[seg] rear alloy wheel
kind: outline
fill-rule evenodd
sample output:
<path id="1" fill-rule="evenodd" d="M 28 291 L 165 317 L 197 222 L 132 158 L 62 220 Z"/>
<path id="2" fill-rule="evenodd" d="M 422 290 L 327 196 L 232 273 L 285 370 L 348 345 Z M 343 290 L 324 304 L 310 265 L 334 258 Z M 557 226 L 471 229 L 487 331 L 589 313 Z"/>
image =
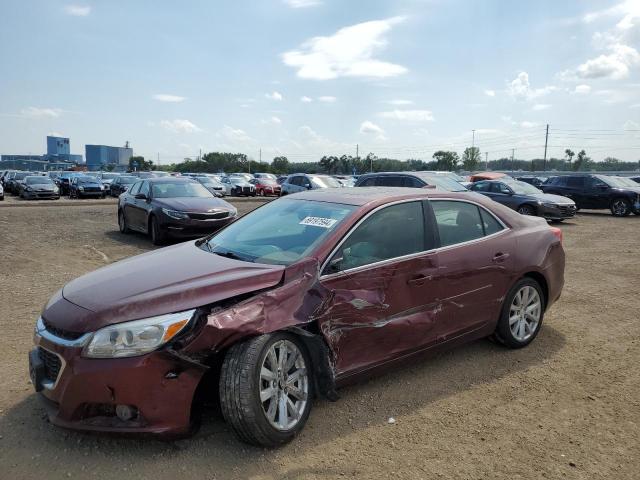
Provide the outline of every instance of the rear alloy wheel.
<path id="1" fill-rule="evenodd" d="M 119 209 L 118 214 L 118 221 L 119 229 L 121 233 L 126 234 L 130 232 L 130 230 L 127 225 L 125 216 L 123 211 Z"/>
<path id="2" fill-rule="evenodd" d="M 610 209 L 613 216 L 620 217 L 628 216 L 631 212 L 631 205 L 629 201 L 623 198 L 617 198 L 612 201 Z"/>
<path id="3" fill-rule="evenodd" d="M 224 418 L 243 441 L 252 444 L 267 447 L 273 447 L 289 442 L 304 427 L 310 412 L 313 393 L 313 382 L 310 374 L 311 366 L 306 350 L 298 338 L 288 333 L 277 333 L 268 335 L 263 335 L 235 345 L 229 350 L 224 360 L 221 372 L 219 389 L 221 407 Z"/>
<path id="4" fill-rule="evenodd" d="M 543 319 L 545 302 L 540 286 L 536 281 L 530 278 L 523 278 L 512 288 L 506 298 L 494 336 L 499 342 L 510 348 L 521 348 L 531 343 L 538 333 L 541 327 Z"/>
<path id="5" fill-rule="evenodd" d="M 537 214 L 536 213 L 533 207 L 529 205 L 521 205 L 517 210 L 517 212 L 523 215 L 531 216 L 535 216 Z"/>
<path id="6" fill-rule="evenodd" d="M 163 245 L 166 238 L 166 234 L 161 229 L 158 221 L 155 216 L 152 216 L 150 220 L 150 227 L 149 229 L 152 243 L 157 246 Z"/>

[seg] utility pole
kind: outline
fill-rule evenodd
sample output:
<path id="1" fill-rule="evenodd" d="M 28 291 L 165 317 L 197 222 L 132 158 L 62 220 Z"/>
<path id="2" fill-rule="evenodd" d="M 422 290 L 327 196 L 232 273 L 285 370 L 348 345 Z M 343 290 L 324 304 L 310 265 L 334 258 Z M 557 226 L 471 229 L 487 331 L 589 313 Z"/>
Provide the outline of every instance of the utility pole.
<path id="1" fill-rule="evenodd" d="M 472 132 L 472 150 L 475 146 L 475 129 L 473 129 Z"/>
<path id="2" fill-rule="evenodd" d="M 160 165 L 159 152 L 157 154 L 157 165 Z"/>
<path id="3" fill-rule="evenodd" d="M 485 152 L 485 170 L 488 170 L 488 152 Z"/>
<path id="4" fill-rule="evenodd" d="M 515 171 L 514 156 L 515 149 L 512 149 L 511 161 L 512 165 L 512 172 Z"/>
<path id="5" fill-rule="evenodd" d="M 359 144 L 356 144 L 356 160 L 358 160 L 359 156 Z"/>
<path id="6" fill-rule="evenodd" d="M 549 124 L 546 125 L 545 144 L 544 154 L 543 167 L 543 171 L 546 171 L 547 148 L 548 143 L 549 125 Z"/>
<path id="7" fill-rule="evenodd" d="M 262 160 L 262 152 L 260 147 L 259 152 L 259 161 L 261 164 Z"/>
<path id="8" fill-rule="evenodd" d="M 198 160 L 201 161 L 202 159 L 202 150 L 200 147 L 199 151 L 199 155 Z"/>

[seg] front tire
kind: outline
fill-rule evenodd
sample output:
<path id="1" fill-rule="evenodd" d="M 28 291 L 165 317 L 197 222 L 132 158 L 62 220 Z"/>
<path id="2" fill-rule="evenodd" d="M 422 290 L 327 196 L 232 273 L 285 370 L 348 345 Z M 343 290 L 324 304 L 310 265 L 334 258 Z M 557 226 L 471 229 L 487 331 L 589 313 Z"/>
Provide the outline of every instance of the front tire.
<path id="1" fill-rule="evenodd" d="M 617 217 L 621 217 L 628 216 L 631 212 L 631 205 L 629 201 L 623 198 L 617 198 L 612 201 L 610 208 L 612 215 Z"/>
<path id="2" fill-rule="evenodd" d="M 540 286 L 537 281 L 527 277 L 520 280 L 513 286 L 505 298 L 498 323 L 493 337 L 507 347 L 515 349 L 524 347 L 533 341 L 538 334 L 542 325 L 545 307 L 545 299 Z"/>
<path id="3" fill-rule="evenodd" d="M 159 223 L 155 216 L 152 216 L 150 220 L 149 230 L 151 238 L 153 245 L 159 246 L 163 245 L 166 240 L 166 233 L 161 230 Z"/>
<path id="4" fill-rule="evenodd" d="M 536 214 L 535 210 L 532 206 L 528 205 L 524 204 L 526 205 L 521 205 L 517 210 L 517 212 L 523 215 L 530 216 L 535 216 Z"/>
<path id="5" fill-rule="evenodd" d="M 313 383 L 311 375 L 311 365 L 307 351 L 297 337 L 287 333 L 279 332 L 252 338 L 235 345 L 227 352 L 221 370 L 219 390 L 222 413 L 227 422 L 242 441 L 255 445 L 266 447 L 275 447 L 289 442 L 302 430 L 309 416 L 313 395 Z"/>

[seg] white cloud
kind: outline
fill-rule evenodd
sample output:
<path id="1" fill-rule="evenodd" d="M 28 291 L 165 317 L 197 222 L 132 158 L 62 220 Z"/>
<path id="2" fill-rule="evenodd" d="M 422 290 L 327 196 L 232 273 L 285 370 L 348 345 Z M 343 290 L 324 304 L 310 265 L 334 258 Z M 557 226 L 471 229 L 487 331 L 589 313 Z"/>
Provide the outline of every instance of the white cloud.
<path id="1" fill-rule="evenodd" d="M 288 5 L 289 7 L 294 8 L 305 8 L 315 6 L 322 4 L 322 1 L 318 0 L 284 0 L 284 3 Z"/>
<path id="2" fill-rule="evenodd" d="M 427 122 L 434 121 L 434 119 L 431 111 L 427 110 L 399 110 L 397 109 L 392 111 L 387 111 L 378 113 L 378 116 L 382 118 L 397 120 L 411 122 Z"/>
<path id="3" fill-rule="evenodd" d="M 636 49 L 627 45 L 619 44 L 614 44 L 609 47 L 610 53 L 601 55 L 582 64 L 577 67 L 576 72 L 577 76 L 581 78 L 601 78 L 620 79 L 628 77 L 629 73 L 630 67 L 640 64 L 640 55 Z"/>
<path id="4" fill-rule="evenodd" d="M 56 118 L 60 116 L 63 110 L 56 108 L 42 108 L 30 106 L 32 107 L 23 108 L 20 112 L 22 116 L 30 118 Z"/>
<path id="5" fill-rule="evenodd" d="M 299 49 L 286 52 L 282 55 L 284 63 L 289 66 L 297 69 L 297 76 L 305 79 L 326 80 L 341 77 L 393 77 L 406 73 L 407 69 L 403 66 L 375 59 L 374 54 L 388 44 L 384 36 L 395 25 L 402 21 L 404 17 L 393 17 L 383 20 L 369 21 L 342 28 L 333 35 L 314 37 L 303 43 Z"/>
<path id="6" fill-rule="evenodd" d="M 520 126 L 523 128 L 532 128 L 537 126 L 538 124 L 534 122 L 528 121 L 524 121 L 520 123 Z"/>
<path id="7" fill-rule="evenodd" d="M 546 110 L 552 107 L 552 105 L 548 104 L 535 104 L 534 106 L 533 104 L 532 110 L 537 111 L 541 111 Z"/>
<path id="8" fill-rule="evenodd" d="M 305 103 L 309 103 L 313 102 L 313 99 L 307 96 L 302 96 L 300 99 L 301 102 Z"/>
<path id="9" fill-rule="evenodd" d="M 577 85 L 572 93 L 577 94 L 589 94 L 591 90 L 591 86 L 584 84 L 579 84 L 581 85 Z"/>
<path id="10" fill-rule="evenodd" d="M 531 88 L 529 80 L 529 76 L 527 72 L 520 72 L 515 79 L 511 81 L 507 88 L 507 94 L 516 100 L 530 100 L 549 94 L 557 88 L 553 86 L 547 86 L 535 89 Z"/>
<path id="11" fill-rule="evenodd" d="M 282 94 L 276 91 L 273 91 L 275 92 L 265 94 L 265 97 L 272 100 L 278 101 L 282 101 L 284 99 L 283 98 Z"/>
<path id="12" fill-rule="evenodd" d="M 486 90 L 484 91 L 485 95 L 486 95 L 490 97 L 495 97 L 496 93 L 495 90 Z"/>
<path id="13" fill-rule="evenodd" d="M 385 139 L 385 133 L 383 129 L 377 125 L 372 122 L 367 120 L 363 122 L 360 126 L 359 133 L 369 135 L 374 135 L 378 139 L 382 140 Z"/>
<path id="14" fill-rule="evenodd" d="M 337 98 L 334 96 L 321 96 L 317 98 L 319 102 L 328 103 L 332 103 L 336 102 Z"/>
<path id="15" fill-rule="evenodd" d="M 640 130 L 640 123 L 630 120 L 629 120 L 623 125 L 623 129 L 626 130 Z"/>
<path id="16" fill-rule="evenodd" d="M 163 102 L 176 103 L 182 102 L 187 99 L 186 98 L 186 97 L 168 94 L 155 94 L 154 96 L 153 94 L 153 99 Z"/>
<path id="17" fill-rule="evenodd" d="M 251 138 L 244 130 L 238 129 L 225 125 L 222 129 L 217 132 L 217 136 L 222 137 L 230 141 L 237 142 L 246 142 L 251 141 Z"/>
<path id="18" fill-rule="evenodd" d="M 283 122 L 282 121 L 279 117 L 275 116 L 272 116 L 270 119 L 261 121 L 264 124 L 268 124 L 279 125 Z"/>
<path id="19" fill-rule="evenodd" d="M 385 103 L 387 103 L 391 105 L 400 106 L 408 105 L 412 105 L 414 102 L 410 100 L 402 99 L 393 99 L 395 100 L 390 100 Z"/>
<path id="20" fill-rule="evenodd" d="M 91 12 L 91 7 L 84 5 L 66 5 L 64 8 L 65 13 L 69 15 L 76 16 L 83 16 L 81 17 L 88 16 Z"/>
<path id="21" fill-rule="evenodd" d="M 616 27 L 621 30 L 628 30 L 636 25 L 636 20 L 640 19 L 640 5 L 637 0 L 627 0 L 625 1 L 605 9 L 588 13 L 582 17 L 585 23 L 592 23 L 604 17 L 622 16 L 622 19 L 617 23 Z"/>
<path id="22" fill-rule="evenodd" d="M 203 130 L 190 121 L 185 119 L 175 119 L 173 120 L 163 120 L 160 122 L 160 126 L 171 132 L 176 133 L 193 133 L 200 132 Z"/>

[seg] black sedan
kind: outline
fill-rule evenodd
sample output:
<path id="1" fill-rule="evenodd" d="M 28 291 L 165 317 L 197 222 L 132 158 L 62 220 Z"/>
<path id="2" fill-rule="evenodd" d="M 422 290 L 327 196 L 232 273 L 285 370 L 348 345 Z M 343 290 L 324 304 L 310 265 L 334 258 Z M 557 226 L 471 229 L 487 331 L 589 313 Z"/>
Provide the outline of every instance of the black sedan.
<path id="1" fill-rule="evenodd" d="M 120 231 L 125 234 L 132 230 L 150 235 L 153 244 L 162 245 L 168 237 L 183 238 L 194 238 L 208 235 L 236 219 L 237 211 L 233 206 L 213 194 L 197 181 L 186 178 L 165 177 L 163 178 L 151 178 L 137 181 L 129 190 L 120 195 L 118 205 L 118 220 Z"/>
<path id="2" fill-rule="evenodd" d="M 59 199 L 60 197 L 59 189 L 50 177 L 40 176 L 26 176 L 20 192 L 20 197 L 23 199 Z"/>
<path id="3" fill-rule="evenodd" d="M 69 191 L 69 198 L 99 197 L 104 198 L 106 197 L 106 188 L 101 181 L 94 177 L 86 175 L 88 176 L 75 176 L 70 180 Z"/>
<path id="4" fill-rule="evenodd" d="M 574 216 L 576 212 L 576 206 L 573 200 L 563 196 L 547 194 L 527 183 L 513 180 L 508 181 L 501 180 L 486 180 L 473 183 L 469 189 L 487 196 L 495 201 L 511 208 L 524 215 L 540 216 L 553 221 L 561 221 Z"/>
<path id="5" fill-rule="evenodd" d="M 119 195 L 123 193 L 131 187 L 139 178 L 131 175 L 121 175 L 114 179 L 109 186 L 109 194 L 114 197 L 118 197 Z"/>

